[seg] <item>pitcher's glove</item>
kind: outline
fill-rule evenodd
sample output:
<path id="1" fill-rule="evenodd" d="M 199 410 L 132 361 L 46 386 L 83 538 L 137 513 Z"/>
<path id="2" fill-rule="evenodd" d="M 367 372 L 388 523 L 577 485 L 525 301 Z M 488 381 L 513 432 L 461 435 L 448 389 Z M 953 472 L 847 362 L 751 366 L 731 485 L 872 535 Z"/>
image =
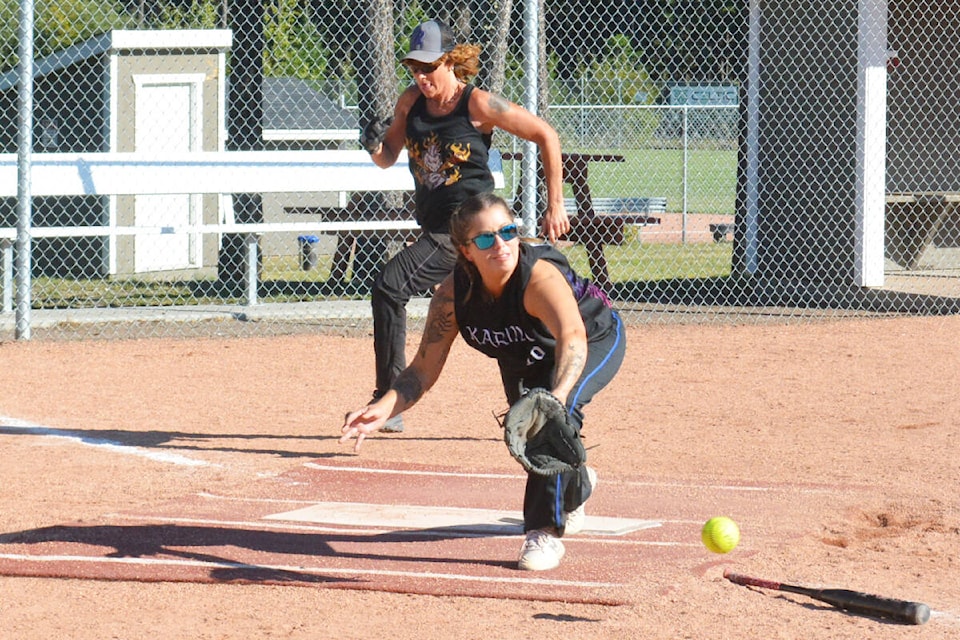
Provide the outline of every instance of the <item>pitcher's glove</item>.
<path id="1" fill-rule="evenodd" d="M 503 422 L 505 442 L 511 454 L 527 471 L 541 475 L 554 475 L 577 468 L 586 461 L 586 453 L 577 430 L 568 420 L 566 406 L 546 389 L 536 388 L 529 391 L 510 407 Z"/>
<path id="2" fill-rule="evenodd" d="M 378 151 L 387 131 L 393 120 L 392 117 L 383 120 L 375 116 L 364 126 L 359 141 L 362 147 L 372 155 Z"/>

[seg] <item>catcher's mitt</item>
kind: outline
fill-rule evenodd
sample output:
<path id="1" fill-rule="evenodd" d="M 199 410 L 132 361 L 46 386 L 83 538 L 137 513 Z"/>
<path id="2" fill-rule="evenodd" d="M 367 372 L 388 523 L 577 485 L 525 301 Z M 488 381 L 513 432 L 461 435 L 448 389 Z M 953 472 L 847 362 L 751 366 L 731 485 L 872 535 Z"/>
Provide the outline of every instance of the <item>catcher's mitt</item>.
<path id="1" fill-rule="evenodd" d="M 545 389 L 537 388 L 529 391 L 511 406 L 504 419 L 504 440 L 512 456 L 528 471 L 542 475 L 553 475 L 577 468 L 586 461 L 586 453 L 577 430 L 568 420 L 566 408 L 562 402 Z"/>

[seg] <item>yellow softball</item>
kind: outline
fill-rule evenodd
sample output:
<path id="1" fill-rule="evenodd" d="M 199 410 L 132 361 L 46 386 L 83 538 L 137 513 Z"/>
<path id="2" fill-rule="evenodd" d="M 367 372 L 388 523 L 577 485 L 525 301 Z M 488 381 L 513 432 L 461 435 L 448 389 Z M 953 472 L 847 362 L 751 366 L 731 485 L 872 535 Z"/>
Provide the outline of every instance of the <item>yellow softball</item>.
<path id="1" fill-rule="evenodd" d="M 740 531 L 738 525 L 731 518 L 722 516 L 710 518 L 704 525 L 701 534 L 702 541 L 706 548 L 712 552 L 720 554 L 728 553 L 736 547 L 740 540 Z"/>

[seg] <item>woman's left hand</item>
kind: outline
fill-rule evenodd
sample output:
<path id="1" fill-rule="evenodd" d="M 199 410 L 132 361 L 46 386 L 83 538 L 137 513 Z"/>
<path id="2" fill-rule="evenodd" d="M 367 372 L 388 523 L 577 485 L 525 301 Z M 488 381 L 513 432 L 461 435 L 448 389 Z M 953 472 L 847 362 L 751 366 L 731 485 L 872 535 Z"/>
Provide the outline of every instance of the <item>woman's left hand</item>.
<path id="1" fill-rule="evenodd" d="M 552 243 L 556 243 L 559 238 L 569 232 L 571 227 L 569 219 L 563 206 L 549 206 L 544 214 L 542 221 L 542 235 Z"/>

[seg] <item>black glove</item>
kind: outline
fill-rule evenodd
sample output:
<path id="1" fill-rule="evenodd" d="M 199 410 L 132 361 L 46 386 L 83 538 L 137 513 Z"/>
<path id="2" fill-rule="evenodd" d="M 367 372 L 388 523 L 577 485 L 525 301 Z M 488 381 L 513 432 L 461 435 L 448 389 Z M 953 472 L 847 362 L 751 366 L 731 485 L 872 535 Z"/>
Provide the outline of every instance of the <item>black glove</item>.
<path id="1" fill-rule="evenodd" d="M 362 147 L 372 155 L 377 152 L 381 145 L 388 129 L 394 119 L 392 117 L 382 120 L 378 117 L 374 117 L 364 126 L 359 141 Z"/>
<path id="2" fill-rule="evenodd" d="M 578 468 L 586 461 L 586 454 L 578 430 L 569 422 L 565 406 L 546 389 L 537 388 L 531 390 L 511 406 L 504 420 L 504 440 L 511 454 L 526 470 L 539 475 L 553 475 Z"/>

